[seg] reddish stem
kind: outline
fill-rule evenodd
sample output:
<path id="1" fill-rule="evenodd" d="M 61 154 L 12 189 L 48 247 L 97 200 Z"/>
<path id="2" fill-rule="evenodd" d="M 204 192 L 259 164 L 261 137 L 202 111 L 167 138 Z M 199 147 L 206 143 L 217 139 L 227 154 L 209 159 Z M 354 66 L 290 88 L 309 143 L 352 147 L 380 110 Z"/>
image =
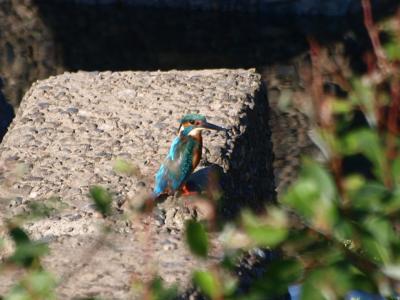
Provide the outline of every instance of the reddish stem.
<path id="1" fill-rule="evenodd" d="M 384 51 L 380 42 L 379 36 L 379 32 L 376 27 L 373 20 L 371 5 L 370 0 L 361 0 L 364 18 L 364 23 L 370 37 L 374 52 L 377 59 L 379 68 L 386 73 L 389 69 L 389 65 Z"/>
<path id="2" fill-rule="evenodd" d="M 311 81 L 312 98 L 314 106 L 315 120 L 317 124 L 324 125 L 321 119 L 321 104 L 323 101 L 323 89 L 322 76 L 319 68 L 320 60 L 319 61 L 320 53 L 320 46 L 318 42 L 312 37 L 307 37 L 310 48 L 310 52 L 312 68 L 312 83 Z"/>

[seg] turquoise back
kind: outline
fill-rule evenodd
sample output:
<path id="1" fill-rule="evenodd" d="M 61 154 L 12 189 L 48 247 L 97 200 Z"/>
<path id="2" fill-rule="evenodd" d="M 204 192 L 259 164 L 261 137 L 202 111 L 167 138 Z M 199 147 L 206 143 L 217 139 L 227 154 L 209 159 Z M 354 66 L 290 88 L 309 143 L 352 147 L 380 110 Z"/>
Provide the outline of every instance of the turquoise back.
<path id="1" fill-rule="evenodd" d="M 179 136 L 175 138 L 171 146 L 168 154 L 155 176 L 155 183 L 154 192 L 156 196 L 165 193 L 171 193 L 179 189 L 184 183 L 193 171 L 193 153 L 197 150 L 199 150 L 200 144 L 195 139 L 187 134 L 194 128 L 190 126 L 183 130 Z"/>

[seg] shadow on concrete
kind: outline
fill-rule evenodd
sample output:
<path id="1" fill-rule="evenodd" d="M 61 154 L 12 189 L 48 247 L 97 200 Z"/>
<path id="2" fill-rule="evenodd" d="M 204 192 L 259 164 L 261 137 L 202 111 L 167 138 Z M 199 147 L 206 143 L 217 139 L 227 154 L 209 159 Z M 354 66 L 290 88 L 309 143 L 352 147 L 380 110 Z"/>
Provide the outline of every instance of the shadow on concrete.
<path id="1" fill-rule="evenodd" d="M 243 117 L 237 127 L 246 129 L 236 140 L 229 161 L 229 167 L 226 176 L 226 181 L 225 188 L 227 193 L 223 206 L 228 209 L 228 218 L 233 217 L 234 219 L 241 208 L 248 208 L 260 213 L 264 209 L 266 204 L 270 204 L 275 203 L 276 197 L 272 163 L 273 161 L 273 153 L 271 139 L 271 133 L 269 125 L 269 108 L 265 88 L 263 84 L 254 97 L 254 107 L 247 107 Z"/>
<path id="2" fill-rule="evenodd" d="M 8 128 L 12 121 L 15 115 L 14 116 L 14 111 L 12 106 L 7 102 L 2 92 L 3 84 L 1 78 L 0 79 L 0 143 L 6 133 Z"/>

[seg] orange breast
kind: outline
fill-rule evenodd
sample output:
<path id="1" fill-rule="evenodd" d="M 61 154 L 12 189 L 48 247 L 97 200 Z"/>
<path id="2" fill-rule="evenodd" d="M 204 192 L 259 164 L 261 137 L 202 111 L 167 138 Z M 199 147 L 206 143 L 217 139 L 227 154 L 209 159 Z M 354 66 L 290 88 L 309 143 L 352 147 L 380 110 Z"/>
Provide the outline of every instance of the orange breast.
<path id="1" fill-rule="evenodd" d="M 193 151 L 193 153 L 192 166 L 193 170 L 197 167 L 201 159 L 202 153 L 202 137 L 200 134 L 199 136 L 194 139 L 196 139 L 198 143 L 198 147 L 195 147 Z"/>

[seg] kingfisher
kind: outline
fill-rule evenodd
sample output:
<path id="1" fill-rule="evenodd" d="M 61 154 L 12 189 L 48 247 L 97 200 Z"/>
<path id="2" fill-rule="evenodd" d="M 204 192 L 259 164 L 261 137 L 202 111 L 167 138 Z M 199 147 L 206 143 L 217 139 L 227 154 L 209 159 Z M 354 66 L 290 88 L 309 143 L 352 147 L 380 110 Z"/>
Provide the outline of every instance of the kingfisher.
<path id="1" fill-rule="evenodd" d="M 205 116 L 197 114 L 187 114 L 181 118 L 177 136 L 173 141 L 167 156 L 155 176 L 155 184 L 153 193 L 154 199 L 156 199 L 164 195 L 171 195 L 178 191 L 182 191 L 186 195 L 191 193 L 185 185 L 188 178 L 199 164 L 202 154 L 202 130 L 208 129 L 220 131 L 226 129 L 210 123 L 208 123 Z"/>

